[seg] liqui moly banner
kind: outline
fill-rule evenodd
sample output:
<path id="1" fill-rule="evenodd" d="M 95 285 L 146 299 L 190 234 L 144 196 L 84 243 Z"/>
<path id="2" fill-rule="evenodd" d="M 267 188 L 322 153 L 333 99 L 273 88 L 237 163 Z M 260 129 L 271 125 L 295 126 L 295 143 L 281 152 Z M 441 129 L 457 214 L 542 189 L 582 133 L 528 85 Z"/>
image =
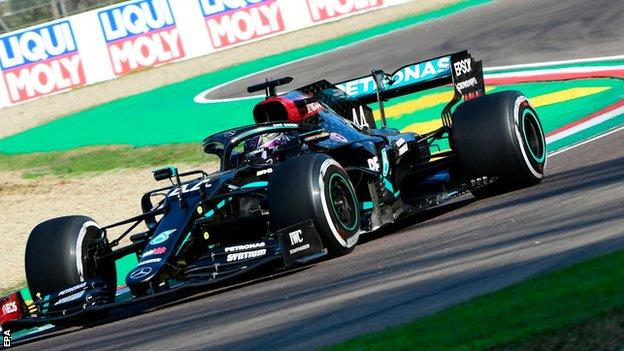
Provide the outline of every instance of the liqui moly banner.
<path id="1" fill-rule="evenodd" d="M 285 26 L 279 1 L 275 0 L 199 0 L 202 12 L 211 41 L 213 48 L 218 49 L 242 43 L 263 37 L 274 35 L 285 31 Z"/>
<path id="2" fill-rule="evenodd" d="M 325 21 L 332 19 L 336 19 L 373 9 L 382 7 L 384 4 L 384 0 L 306 0 L 312 21 L 316 22 Z"/>
<path id="3" fill-rule="evenodd" d="M 114 73 L 118 76 L 140 69 L 164 64 L 184 58 L 184 52 L 174 16 L 168 0 L 143 0 L 123 4 L 103 10 L 98 12 L 98 16 L 104 35 Z"/>
<path id="4" fill-rule="evenodd" d="M 0 65 L 8 99 L 11 104 L 27 101 L 52 93 L 68 90 L 85 84 L 85 77 L 82 66 L 81 59 L 76 43 L 72 26 L 70 21 L 62 21 L 53 23 L 41 25 L 22 31 L 9 33 L 0 37 Z"/>
<path id="5" fill-rule="evenodd" d="M 55 21 L 0 35 L 0 107 L 9 106 L 83 86 L 117 78 L 131 72 L 204 55 L 236 46 L 388 6 L 397 5 L 411 0 L 133 0 L 98 9 Z"/>

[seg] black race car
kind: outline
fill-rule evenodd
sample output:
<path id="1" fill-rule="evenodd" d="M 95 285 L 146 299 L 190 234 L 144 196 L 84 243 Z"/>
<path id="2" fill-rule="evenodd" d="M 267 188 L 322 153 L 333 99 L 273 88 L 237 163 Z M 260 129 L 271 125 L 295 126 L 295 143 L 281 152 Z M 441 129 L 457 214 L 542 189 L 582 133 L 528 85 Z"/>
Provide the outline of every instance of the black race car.
<path id="1" fill-rule="evenodd" d="M 403 67 L 391 75 L 375 70 L 372 75 L 336 84 L 324 80 L 278 95 L 275 88 L 293 80 L 288 78 L 270 81 L 249 88 L 248 92 L 265 91 L 267 97 L 252 110 L 255 124 L 225 131 L 208 137 L 203 142 L 204 151 L 220 158 L 219 171 L 213 174 L 196 171 L 181 173 L 173 166 L 154 171 L 155 180 L 171 180 L 172 185 L 146 193 L 141 200 L 143 214 L 108 226 L 101 226 L 90 217 L 72 216 L 52 219 L 35 226 L 28 240 L 25 256 L 27 282 L 35 304 L 19 318 L 8 323 L 14 328 L 52 322 L 65 325 L 80 321 L 79 317 L 91 312 L 104 312 L 117 305 L 115 261 L 130 254 L 136 255 L 138 262 L 121 283 L 130 289 L 133 301 L 194 286 L 207 286 L 231 279 L 272 262 L 277 266 L 291 267 L 325 255 L 336 256 L 348 254 L 354 249 L 360 236 L 468 192 L 479 198 L 537 183 L 543 178 L 546 155 L 544 133 L 536 112 L 521 93 L 514 90 L 485 95 L 481 64 L 464 51 Z M 443 127 L 425 134 L 402 133 L 385 125 L 384 100 L 447 84 L 454 85 L 454 97 L 442 112 Z M 377 126 L 370 104 L 378 104 L 381 127 Z M 126 228 L 116 240 L 109 239 L 109 233 L 117 227 Z M 432 151 L 432 144 L 443 139 L 449 148 Z M 129 235 L 131 244 L 119 248 L 121 239 Z M 135 228 L 145 224 L 145 230 L 137 233 Z"/>

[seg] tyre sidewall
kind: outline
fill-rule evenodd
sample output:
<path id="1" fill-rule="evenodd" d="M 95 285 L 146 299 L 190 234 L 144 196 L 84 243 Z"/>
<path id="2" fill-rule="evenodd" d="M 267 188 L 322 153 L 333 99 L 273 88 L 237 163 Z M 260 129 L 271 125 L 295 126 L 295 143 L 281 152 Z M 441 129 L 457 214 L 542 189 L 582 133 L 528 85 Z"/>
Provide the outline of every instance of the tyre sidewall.
<path id="1" fill-rule="evenodd" d="M 532 107 L 525 96 L 518 94 L 510 112 L 510 116 L 514 118 L 510 123 L 513 135 L 515 155 L 517 159 L 518 164 L 522 165 L 521 169 L 529 183 L 541 181 L 543 178 L 546 162 L 546 152 L 547 154 L 544 132 L 536 112 Z M 534 155 L 528 144 L 524 129 L 524 125 L 527 117 L 533 119 L 537 127 L 537 132 L 542 140 L 543 150 L 541 155 Z"/>
<path id="2" fill-rule="evenodd" d="M 315 171 L 311 174 L 317 174 L 316 179 L 312 179 L 313 190 L 311 194 L 315 197 L 319 194 L 318 198 L 313 199 L 315 205 L 315 225 L 325 234 L 321 237 L 327 248 L 333 250 L 334 252 L 338 251 L 342 254 L 352 251 L 356 244 L 359 238 L 359 225 L 361 220 L 359 210 L 357 209 L 358 203 L 356 195 L 348 176 L 342 167 L 334 160 L 329 158 L 315 164 Z M 347 186 L 355 208 L 355 226 L 348 228 L 342 224 L 331 204 L 330 186 L 333 177 L 339 177 Z"/>

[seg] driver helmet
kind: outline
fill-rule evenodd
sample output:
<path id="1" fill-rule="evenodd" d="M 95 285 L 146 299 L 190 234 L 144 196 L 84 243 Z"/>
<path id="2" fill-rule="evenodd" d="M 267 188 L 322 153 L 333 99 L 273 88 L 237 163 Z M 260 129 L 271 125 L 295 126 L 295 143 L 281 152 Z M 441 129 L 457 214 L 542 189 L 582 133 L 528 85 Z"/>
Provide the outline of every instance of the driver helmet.
<path id="1" fill-rule="evenodd" d="M 284 145 L 289 142 L 293 138 L 287 134 L 289 133 L 268 133 L 251 138 L 245 141 L 244 151 L 248 158 L 264 161 L 263 163 L 273 163 L 274 160 L 270 157 L 272 150 L 276 148 Z M 275 161 L 279 161 L 277 158 Z"/>

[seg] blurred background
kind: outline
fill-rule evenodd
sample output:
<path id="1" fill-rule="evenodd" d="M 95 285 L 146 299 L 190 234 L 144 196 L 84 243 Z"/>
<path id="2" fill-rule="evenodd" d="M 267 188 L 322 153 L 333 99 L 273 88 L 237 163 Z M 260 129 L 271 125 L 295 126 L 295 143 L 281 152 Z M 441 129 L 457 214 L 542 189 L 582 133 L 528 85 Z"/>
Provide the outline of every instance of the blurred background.
<path id="1" fill-rule="evenodd" d="M 0 0 L 0 33 L 6 33 L 18 29 L 60 18 L 85 11 L 121 2 L 124 0 Z"/>

